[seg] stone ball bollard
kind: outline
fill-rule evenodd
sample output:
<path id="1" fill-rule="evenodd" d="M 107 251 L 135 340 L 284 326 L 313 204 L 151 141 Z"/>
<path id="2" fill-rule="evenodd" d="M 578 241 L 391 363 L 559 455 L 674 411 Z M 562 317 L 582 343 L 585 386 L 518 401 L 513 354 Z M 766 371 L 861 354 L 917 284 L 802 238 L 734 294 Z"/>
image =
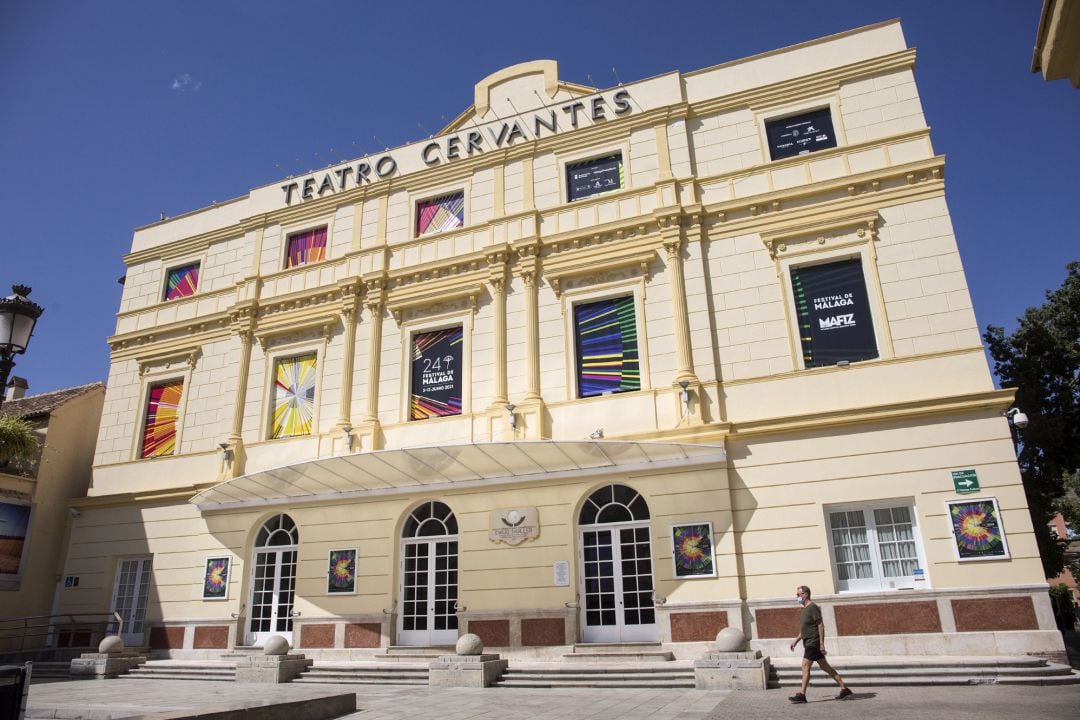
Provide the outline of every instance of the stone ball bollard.
<path id="1" fill-rule="evenodd" d="M 107 636 L 99 643 L 98 650 L 99 653 L 109 653 L 113 654 L 123 652 L 125 648 L 125 644 L 123 640 L 120 636 Z"/>
<path id="2" fill-rule="evenodd" d="M 264 644 L 264 654 L 274 656 L 288 654 L 291 647 L 288 641 L 282 636 L 275 635 L 268 638 Z"/>
<path id="3" fill-rule="evenodd" d="M 744 633 L 737 628 L 731 627 L 726 627 L 717 634 L 715 644 L 718 652 L 740 652 L 745 650 L 747 642 Z"/>
<path id="4" fill-rule="evenodd" d="M 480 637 L 475 634 L 469 633 L 460 637 L 456 644 L 456 654 L 464 656 L 478 655 L 482 654 L 484 647 Z"/>

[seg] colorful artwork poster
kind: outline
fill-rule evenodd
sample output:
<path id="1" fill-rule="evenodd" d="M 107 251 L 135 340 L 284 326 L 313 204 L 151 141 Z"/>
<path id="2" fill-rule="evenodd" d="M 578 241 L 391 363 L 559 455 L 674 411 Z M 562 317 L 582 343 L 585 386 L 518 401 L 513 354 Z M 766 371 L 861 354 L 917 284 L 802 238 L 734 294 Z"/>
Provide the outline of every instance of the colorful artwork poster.
<path id="1" fill-rule="evenodd" d="M 411 388 L 411 401 L 410 420 L 422 420 L 437 417 L 460 415 L 462 411 L 462 385 L 461 368 L 463 340 L 462 326 L 413 335 L 412 345 Z"/>
<path id="2" fill-rule="evenodd" d="M 174 455 L 175 451 L 176 435 L 179 409 L 183 391 L 183 380 L 174 380 L 150 386 L 145 419 L 141 457 L 146 458 Z"/>
<path id="3" fill-rule="evenodd" d="M 627 296 L 594 302 L 578 304 L 574 308 L 575 335 L 578 373 L 578 391 L 580 397 L 586 397 L 640 390 L 639 352 L 633 296 Z"/>
<path id="4" fill-rule="evenodd" d="M 271 438 L 280 438 L 307 435 L 311 433 L 314 414 L 316 381 L 316 354 L 312 353 L 299 356 L 279 359 L 275 363 L 275 378 L 271 432 Z"/>
<path id="5" fill-rule="evenodd" d="M 829 108 L 822 108 L 810 112 L 766 122 L 766 133 L 772 160 L 778 160 L 792 156 L 801 155 L 833 147 L 837 145 Z"/>
<path id="6" fill-rule="evenodd" d="M 168 301 L 190 296 L 196 292 L 199 278 L 199 263 L 194 263 L 169 270 L 167 275 L 164 300 Z"/>
<path id="7" fill-rule="evenodd" d="M 805 364 L 807 368 L 834 365 L 840 361 L 854 362 L 878 357 L 873 323 L 860 258 L 843 261 L 791 269 L 791 279 Z"/>
<path id="8" fill-rule="evenodd" d="M 323 227 L 295 234 L 288 236 L 288 244 L 285 268 L 290 268 L 322 260 L 325 258 L 327 235 L 327 227 Z"/>
<path id="9" fill-rule="evenodd" d="M 19 574 L 28 529 L 31 506 L 22 504 L 0 502 L 0 574 Z"/>
<path id="10" fill-rule="evenodd" d="M 345 594 L 356 593 L 356 565 L 357 549 L 331 549 L 329 553 L 327 592 L 331 594 Z"/>
<path id="11" fill-rule="evenodd" d="M 231 558 L 227 557 L 215 557 L 207 559 L 204 572 L 202 598 L 212 600 L 227 599 L 229 574 L 230 570 Z"/>
<path id="12" fill-rule="evenodd" d="M 568 201 L 572 202 L 602 193 L 617 190 L 625 187 L 625 174 L 621 153 L 572 164 L 568 164 L 566 169 L 567 177 Z"/>
<path id="13" fill-rule="evenodd" d="M 458 192 L 419 202 L 416 207 L 416 235 L 421 236 L 455 229 L 464 225 L 464 192 Z"/>
<path id="14" fill-rule="evenodd" d="M 1009 557 L 1005 537 L 1001 526 L 999 510 L 995 498 L 984 499 L 948 501 L 947 506 L 958 559 L 962 561 L 967 560 L 1000 559 Z"/>
<path id="15" fill-rule="evenodd" d="M 672 531 L 675 568 L 675 578 L 691 577 L 711 577 L 716 575 L 713 553 L 712 530 L 711 523 L 702 523 L 673 526 Z"/>

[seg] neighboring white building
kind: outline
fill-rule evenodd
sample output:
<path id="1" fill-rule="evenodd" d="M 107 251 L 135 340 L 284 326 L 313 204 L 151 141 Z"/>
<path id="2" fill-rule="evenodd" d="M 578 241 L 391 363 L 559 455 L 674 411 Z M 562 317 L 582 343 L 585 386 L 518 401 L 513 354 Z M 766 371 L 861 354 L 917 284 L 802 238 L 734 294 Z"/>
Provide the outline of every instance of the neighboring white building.
<path id="1" fill-rule="evenodd" d="M 436 137 L 253 190 L 243 197 L 136 230 L 129 256 L 90 496 L 80 504 L 65 574 L 81 578 L 60 600 L 63 612 L 121 611 L 129 640 L 178 656 L 220 651 L 283 634 L 310 656 L 360 657 L 391 645 L 447 645 L 467 629 L 508 654 L 557 654 L 575 642 L 661 641 L 680 657 L 693 657 L 724 626 L 740 627 L 765 652 L 784 652 L 798 625 L 793 586 L 807 583 L 825 606 L 831 653 L 838 654 L 1061 654 L 1006 420 L 1012 392 L 993 388 L 945 199 L 944 158 L 932 146 L 900 24 L 894 20 L 690 73 L 673 72 L 603 90 L 560 81 L 554 60 L 507 67 L 476 84 L 475 102 Z"/>

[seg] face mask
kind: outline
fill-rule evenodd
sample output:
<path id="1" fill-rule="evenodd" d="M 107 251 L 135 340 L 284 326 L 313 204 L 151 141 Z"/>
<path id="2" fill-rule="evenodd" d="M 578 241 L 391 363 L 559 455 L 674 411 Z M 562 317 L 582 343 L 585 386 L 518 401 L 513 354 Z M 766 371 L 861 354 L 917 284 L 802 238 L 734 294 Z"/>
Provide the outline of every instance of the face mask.
<path id="1" fill-rule="evenodd" d="M 804 599 L 800 596 L 796 596 L 795 599 L 796 604 L 801 605 L 802 605 Z"/>

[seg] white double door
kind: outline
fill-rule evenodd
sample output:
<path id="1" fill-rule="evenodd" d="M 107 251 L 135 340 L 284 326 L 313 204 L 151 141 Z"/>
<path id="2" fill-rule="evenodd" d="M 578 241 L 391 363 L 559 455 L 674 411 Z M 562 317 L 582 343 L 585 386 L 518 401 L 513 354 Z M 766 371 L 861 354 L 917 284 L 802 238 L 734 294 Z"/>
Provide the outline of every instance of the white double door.
<path id="1" fill-rule="evenodd" d="M 454 645 L 458 638 L 457 598 L 458 594 L 458 544 L 456 536 L 406 539 L 402 541 L 400 570 L 398 626 L 398 644 L 423 646 Z"/>
<path id="2" fill-rule="evenodd" d="M 293 546 L 269 549 L 260 549 L 255 552 L 251 581 L 250 620 L 244 643 L 250 646 L 262 646 L 272 635 L 280 635 L 292 644 L 292 614 L 295 595 L 297 548 Z"/>
<path id="3" fill-rule="evenodd" d="M 112 604 L 115 613 L 120 614 L 122 625 L 121 636 L 125 644 L 130 647 L 139 647 L 143 645 L 145 636 L 144 624 L 152 575 L 152 558 L 137 558 L 135 559 L 121 559 L 118 563 Z"/>
<path id="4" fill-rule="evenodd" d="M 658 640 L 648 522 L 607 525 L 582 526 L 579 538 L 579 562 L 582 569 L 582 641 L 589 643 L 649 642 Z"/>

